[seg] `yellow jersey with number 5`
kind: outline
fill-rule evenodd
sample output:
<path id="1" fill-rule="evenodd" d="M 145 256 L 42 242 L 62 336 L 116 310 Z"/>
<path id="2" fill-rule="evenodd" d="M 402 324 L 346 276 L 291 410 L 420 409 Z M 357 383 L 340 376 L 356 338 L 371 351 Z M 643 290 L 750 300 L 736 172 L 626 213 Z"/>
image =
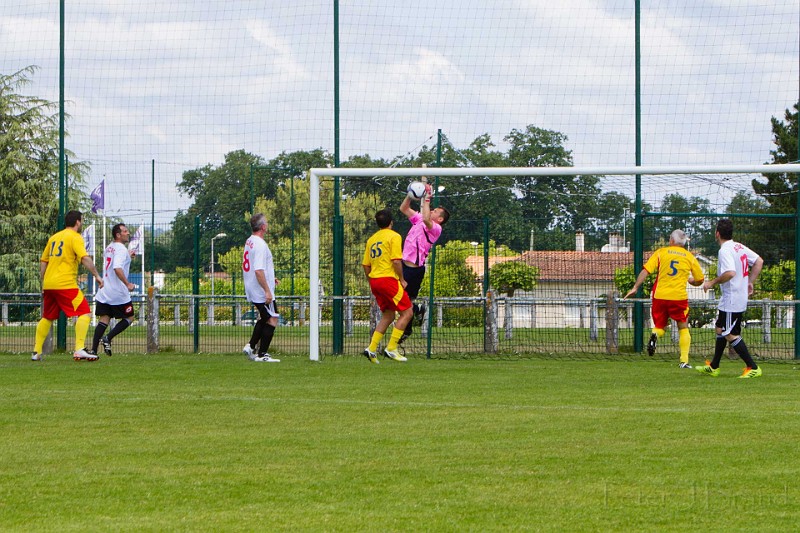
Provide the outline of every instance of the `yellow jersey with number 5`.
<path id="1" fill-rule="evenodd" d="M 77 280 L 78 266 L 82 258 L 88 255 L 85 248 L 82 236 L 73 229 L 67 228 L 50 237 L 50 238 L 39 260 L 48 264 L 44 276 L 42 290 L 78 288 Z"/>
<path id="2" fill-rule="evenodd" d="M 691 252 L 680 246 L 669 246 L 658 249 L 649 259 L 643 267 L 650 273 L 658 272 L 656 281 L 653 287 L 652 298 L 667 300 L 688 300 L 687 284 L 690 273 L 695 280 L 701 281 L 705 278 L 698 261 Z"/>
<path id="3" fill-rule="evenodd" d="M 402 260 L 402 238 L 400 234 L 389 228 L 385 228 L 380 230 L 371 236 L 367 242 L 362 262 L 362 265 L 368 265 L 372 268 L 369 273 L 369 278 L 377 278 L 390 277 L 396 279 L 400 279 L 394 269 L 393 260 Z"/>

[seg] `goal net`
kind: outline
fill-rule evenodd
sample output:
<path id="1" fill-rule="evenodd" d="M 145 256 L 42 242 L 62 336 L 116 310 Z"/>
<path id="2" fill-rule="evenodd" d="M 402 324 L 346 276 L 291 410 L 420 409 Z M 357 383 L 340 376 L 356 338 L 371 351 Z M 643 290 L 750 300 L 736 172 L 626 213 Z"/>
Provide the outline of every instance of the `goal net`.
<path id="1" fill-rule="evenodd" d="M 436 192 L 432 204 L 446 207 L 452 214 L 430 256 L 417 303 L 427 308 L 421 321 L 412 322 L 414 332 L 401 346 L 407 357 L 435 358 L 552 356 L 557 357 L 639 357 L 650 330 L 649 279 L 637 298 L 623 299 L 642 265 L 655 249 L 667 245 L 672 230 L 683 229 L 689 238 L 688 248 L 698 257 L 706 277 L 715 277 L 718 247 L 713 233 L 717 219 L 732 218 L 735 226 L 734 239 L 746 243 L 764 258 L 765 266 L 745 317 L 753 333 L 746 334 L 754 352 L 764 358 L 793 359 L 797 352 L 795 339 L 797 215 L 781 213 L 777 207 L 797 194 L 795 186 L 780 193 L 754 192 L 754 184 L 765 183 L 768 176 L 781 176 L 791 184 L 800 164 L 774 165 L 503 168 L 317 168 L 309 170 L 309 282 L 309 333 L 310 358 L 315 361 L 328 354 L 362 354 L 379 316 L 361 265 L 366 239 L 378 229 L 373 217 L 377 210 L 388 207 L 393 211 L 394 229 L 404 237 L 411 226 L 399 209 L 409 182 L 426 178 Z M 715 317 L 718 294 L 689 286 L 692 357 L 700 360 L 713 351 Z M 677 331 L 673 324 L 659 347 L 658 358 L 678 358 Z"/>

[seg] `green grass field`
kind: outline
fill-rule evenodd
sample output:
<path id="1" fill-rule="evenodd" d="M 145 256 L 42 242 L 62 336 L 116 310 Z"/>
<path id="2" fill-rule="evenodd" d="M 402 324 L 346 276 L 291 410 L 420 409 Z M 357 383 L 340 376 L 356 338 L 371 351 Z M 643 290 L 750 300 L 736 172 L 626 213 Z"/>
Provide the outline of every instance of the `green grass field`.
<path id="1" fill-rule="evenodd" d="M 739 380 L 740 363 L 723 359 L 722 376 L 716 379 L 677 369 L 674 362 L 423 360 L 372 366 L 362 357 L 325 358 L 321 364 L 290 356 L 278 364 L 253 364 L 240 355 L 163 354 L 104 357 L 97 363 L 76 363 L 61 354 L 35 364 L 22 355 L 0 355 L 0 531 L 509 531 L 793 531 L 800 522 L 798 441 L 800 404 L 798 364 L 765 364 L 763 379 Z"/>

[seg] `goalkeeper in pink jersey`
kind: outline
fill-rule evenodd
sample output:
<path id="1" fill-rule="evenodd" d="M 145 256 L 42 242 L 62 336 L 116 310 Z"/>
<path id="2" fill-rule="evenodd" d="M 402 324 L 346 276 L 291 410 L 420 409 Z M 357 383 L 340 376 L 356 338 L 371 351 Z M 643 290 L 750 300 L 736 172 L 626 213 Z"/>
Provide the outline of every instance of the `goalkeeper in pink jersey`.
<path id="1" fill-rule="evenodd" d="M 411 206 L 411 196 L 406 196 L 400 206 L 400 211 L 407 216 L 411 224 L 411 228 L 407 233 L 403 247 L 402 261 L 404 278 L 407 283 L 406 291 L 413 302 L 417 297 L 425 274 L 426 260 L 433 246 L 442 234 L 442 226 L 448 221 L 450 214 L 446 208 L 442 207 L 430 208 L 432 190 L 430 184 L 425 184 L 426 192 L 420 201 L 420 212 L 415 211 Z M 414 303 L 413 308 L 414 318 L 405 329 L 401 342 L 411 335 L 413 330 L 412 325 L 414 321 L 421 325 L 425 312 L 425 306 Z"/>

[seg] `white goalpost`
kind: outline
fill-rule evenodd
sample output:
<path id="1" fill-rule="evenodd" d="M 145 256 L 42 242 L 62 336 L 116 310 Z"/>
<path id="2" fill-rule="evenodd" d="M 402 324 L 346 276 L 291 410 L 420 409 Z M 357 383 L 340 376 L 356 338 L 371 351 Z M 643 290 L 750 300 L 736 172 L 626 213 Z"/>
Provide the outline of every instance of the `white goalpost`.
<path id="1" fill-rule="evenodd" d="M 308 171 L 310 191 L 310 266 L 309 270 L 310 292 L 310 359 L 317 362 L 320 358 L 320 294 L 318 289 L 320 280 L 319 272 L 320 228 L 320 177 L 405 177 L 412 178 L 426 176 L 452 177 L 483 176 L 564 176 L 597 175 L 615 176 L 687 174 L 701 175 L 722 174 L 800 174 L 800 164 L 786 164 L 766 165 L 757 165 L 714 165 L 628 166 L 541 167 L 482 167 L 446 168 L 312 168 Z"/>

